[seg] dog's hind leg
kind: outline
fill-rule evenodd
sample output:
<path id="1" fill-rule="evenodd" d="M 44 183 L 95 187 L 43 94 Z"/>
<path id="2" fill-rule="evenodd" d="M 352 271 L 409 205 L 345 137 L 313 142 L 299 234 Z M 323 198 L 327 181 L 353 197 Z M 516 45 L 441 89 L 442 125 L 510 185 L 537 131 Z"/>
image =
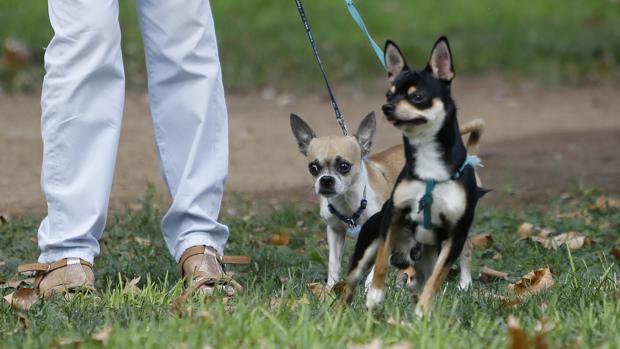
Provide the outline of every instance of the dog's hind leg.
<path id="1" fill-rule="evenodd" d="M 472 282 L 471 272 L 471 268 L 473 249 L 471 242 L 467 239 L 464 246 L 459 259 L 460 271 L 460 275 L 459 288 L 462 290 L 467 290 L 471 286 Z"/>
<path id="2" fill-rule="evenodd" d="M 368 308 L 372 308 L 381 303 L 384 297 L 384 289 L 388 271 L 389 257 L 392 246 L 391 230 L 389 231 L 385 240 L 380 240 L 380 245 L 376 257 L 373 275 L 370 287 L 366 296 L 366 304 Z"/>
<path id="3" fill-rule="evenodd" d="M 417 258 L 414 265 L 415 267 L 415 272 L 413 282 L 409 287 L 413 294 L 417 296 L 421 293 L 425 285 L 427 280 L 431 275 L 436 264 L 438 253 L 438 246 L 434 245 L 422 245 L 419 258 Z"/>
<path id="4" fill-rule="evenodd" d="M 446 240 L 441 248 L 440 252 L 432 272 L 426 281 L 422 290 L 422 292 L 416 305 L 415 312 L 417 316 L 421 318 L 425 315 L 430 315 L 430 308 L 433 298 L 443 283 L 449 271 L 450 265 L 448 262 L 448 257 L 454 241 L 451 239 Z"/>
<path id="5" fill-rule="evenodd" d="M 403 231 L 403 225 L 402 212 L 395 212 L 391 215 L 386 215 L 382 224 L 384 226 L 386 220 L 390 221 L 387 231 L 380 243 L 375 261 L 373 276 L 370 287 L 366 296 L 366 304 L 368 308 L 372 308 L 379 304 L 383 301 L 385 284 L 388 272 L 390 253 L 391 255 L 393 247 L 398 235 Z"/>

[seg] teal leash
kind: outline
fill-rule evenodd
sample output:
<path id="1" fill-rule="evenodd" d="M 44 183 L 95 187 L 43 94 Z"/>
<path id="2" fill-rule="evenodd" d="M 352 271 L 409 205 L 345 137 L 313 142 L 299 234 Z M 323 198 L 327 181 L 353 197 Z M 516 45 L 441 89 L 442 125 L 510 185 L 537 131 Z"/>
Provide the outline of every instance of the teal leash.
<path id="1" fill-rule="evenodd" d="M 359 12 L 355 6 L 352 0 L 345 0 L 346 5 L 349 12 L 351 16 L 358 26 L 366 36 L 377 56 L 382 64 L 385 69 L 386 67 L 385 60 L 383 51 L 379 46 L 373 39 L 370 34 Z"/>
<path id="2" fill-rule="evenodd" d="M 418 213 L 423 210 L 423 227 L 428 230 L 432 229 L 433 227 L 431 219 L 431 209 L 433 201 L 432 193 L 437 182 L 438 181 L 432 180 L 425 180 L 426 188 L 425 195 L 420 199 L 419 203 L 419 209 Z"/>

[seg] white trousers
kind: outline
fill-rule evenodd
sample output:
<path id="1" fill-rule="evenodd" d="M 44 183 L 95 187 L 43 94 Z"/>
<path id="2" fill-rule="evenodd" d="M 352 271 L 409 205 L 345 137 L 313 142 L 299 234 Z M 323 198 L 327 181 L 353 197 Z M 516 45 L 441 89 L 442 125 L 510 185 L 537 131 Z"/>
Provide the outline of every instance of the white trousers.
<path id="1" fill-rule="evenodd" d="M 77 257 L 92 262 L 99 253 L 99 240 L 104 230 L 117 152 L 124 102 L 124 74 L 120 43 L 121 35 L 118 20 L 118 0 L 48 0 L 49 16 L 55 34 L 45 53 L 45 75 L 42 92 L 42 131 L 44 150 L 41 184 L 48 206 L 48 216 L 42 221 L 38 233 L 38 241 L 41 252 L 39 262 L 50 262 L 67 257 Z M 221 254 L 228 238 L 228 228 L 217 222 L 228 169 L 228 126 L 219 59 L 210 5 L 207 0 L 136 0 L 147 61 L 149 98 L 162 174 L 172 196 L 172 205 L 164 217 L 161 225 L 170 253 L 178 260 L 185 249 L 195 245 L 210 245 Z"/>

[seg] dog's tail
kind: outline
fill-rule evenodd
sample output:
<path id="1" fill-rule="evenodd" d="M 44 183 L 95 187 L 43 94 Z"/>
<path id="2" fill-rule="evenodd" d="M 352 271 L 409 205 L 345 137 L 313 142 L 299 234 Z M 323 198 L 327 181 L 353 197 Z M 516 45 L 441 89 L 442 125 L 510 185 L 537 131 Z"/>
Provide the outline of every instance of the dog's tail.
<path id="1" fill-rule="evenodd" d="M 478 153 L 478 149 L 481 137 L 484 130 L 485 125 L 485 121 L 481 118 L 477 118 L 466 123 L 461 126 L 460 133 L 463 136 L 469 134 L 466 144 L 467 151 L 471 155 L 475 155 Z"/>

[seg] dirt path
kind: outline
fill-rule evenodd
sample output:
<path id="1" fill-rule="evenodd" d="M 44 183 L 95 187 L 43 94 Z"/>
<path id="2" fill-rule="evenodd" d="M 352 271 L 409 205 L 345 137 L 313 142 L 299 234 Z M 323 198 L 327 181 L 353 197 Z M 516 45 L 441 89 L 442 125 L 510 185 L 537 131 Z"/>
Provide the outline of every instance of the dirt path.
<path id="1" fill-rule="evenodd" d="M 532 83 L 513 83 L 493 77 L 480 78 L 458 78 L 453 88 L 459 107 L 461 121 L 479 117 L 486 118 L 487 124 L 480 153 L 487 166 L 481 172 L 486 185 L 497 190 L 489 202 L 510 206 L 522 206 L 541 201 L 544 195 L 573 190 L 579 186 L 594 187 L 616 193 L 620 192 L 620 103 L 617 85 L 548 88 Z M 231 151 L 228 198 L 238 193 L 270 202 L 285 200 L 313 201 L 305 161 L 296 149 L 289 130 L 288 113 L 294 112 L 306 118 L 319 134 L 338 133 L 329 104 L 322 94 L 284 95 L 265 91 L 260 93 L 229 96 Z M 41 149 L 39 122 L 39 100 L 37 96 L 0 96 L 0 212 L 17 214 L 44 210 L 44 201 L 39 188 Z M 133 92 L 128 94 L 111 204 L 114 209 L 134 205 L 142 196 L 149 181 L 163 192 L 164 188 L 160 178 L 146 96 L 142 93 Z M 379 111 L 383 100 L 384 83 L 374 83 L 363 88 L 339 87 L 335 90 L 350 127 L 355 129 L 362 116 L 372 110 Z M 379 129 L 374 149 L 379 150 L 400 141 L 399 133 L 379 117 Z"/>

